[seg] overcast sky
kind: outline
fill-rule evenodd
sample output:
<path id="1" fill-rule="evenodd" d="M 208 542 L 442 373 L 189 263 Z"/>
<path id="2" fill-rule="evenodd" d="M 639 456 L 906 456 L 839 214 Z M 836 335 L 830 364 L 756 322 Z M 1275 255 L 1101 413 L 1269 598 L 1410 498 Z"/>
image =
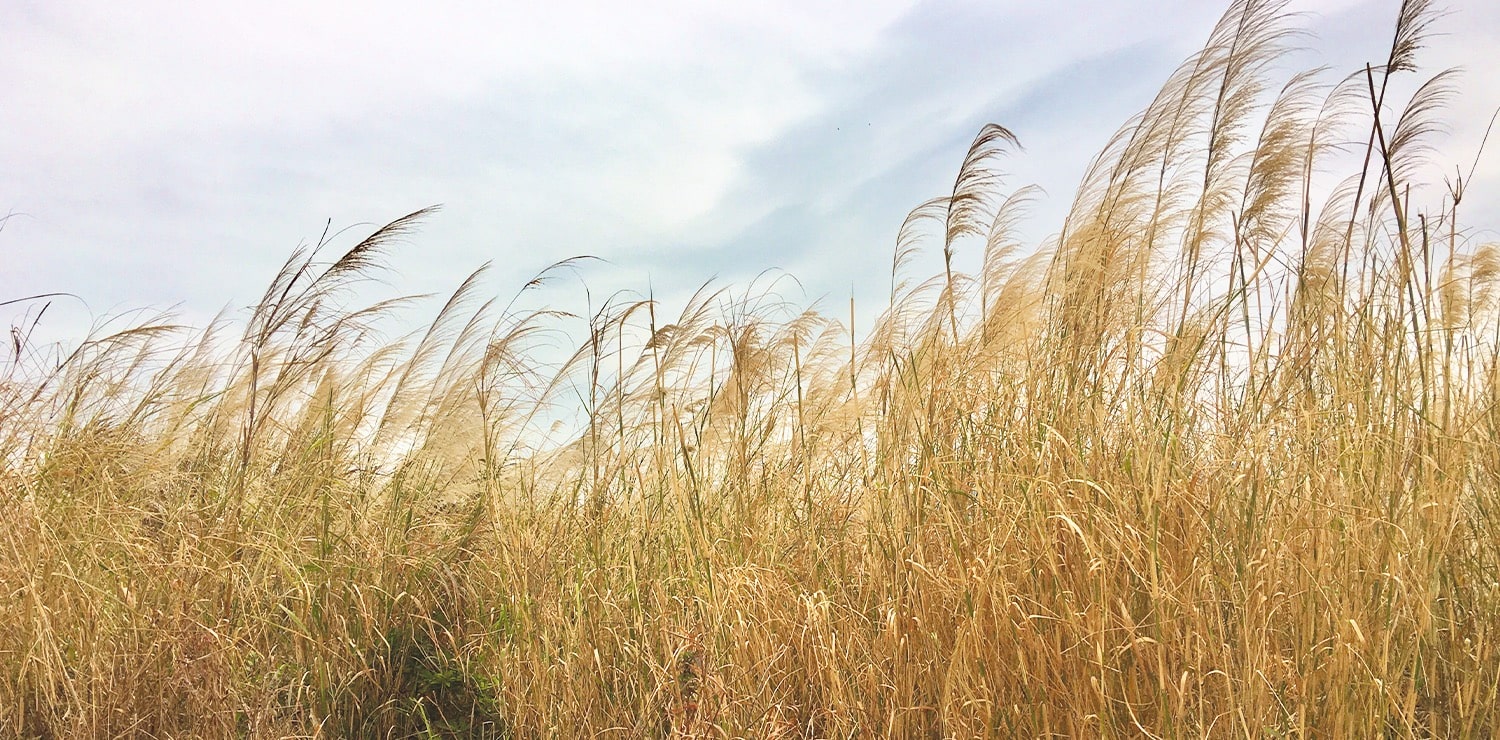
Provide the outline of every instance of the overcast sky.
<path id="1" fill-rule="evenodd" d="M 798 276 L 809 298 L 843 305 L 852 290 L 865 306 L 883 300 L 896 230 L 909 208 L 948 189 L 973 134 L 987 121 L 1013 129 L 1026 151 L 1007 161 L 1012 187 L 1035 182 L 1049 193 L 1029 231 L 1052 234 L 1089 159 L 1125 119 L 1146 105 L 1176 64 L 1201 46 L 1224 5 L 1204 0 L 779 3 L 369 2 L 358 3 L 0 0 L 0 214 L 14 213 L 0 232 L 0 301 L 53 290 L 75 293 L 87 302 L 59 301 L 48 315 L 54 330 L 78 331 L 94 318 L 140 307 L 173 308 L 193 322 L 251 303 L 293 248 L 317 239 L 327 221 L 360 237 L 373 226 L 432 203 L 445 206 L 392 258 L 388 280 L 402 292 L 446 291 L 484 261 L 496 262 L 496 289 L 512 291 L 545 265 L 579 253 L 605 258 L 584 273 L 590 285 L 684 295 L 712 276 L 740 285 L 770 267 Z M 1454 0 L 1423 60 L 1429 69 L 1468 67 L 1439 158 L 1466 166 L 1500 97 L 1500 3 Z M 1342 71 L 1384 59 L 1397 0 L 1294 0 L 1312 36 L 1298 66 L 1331 65 Z M 1500 143 L 1484 159 L 1468 212 L 1484 227 L 1500 224 Z M 27 308 L 0 307 L 0 320 L 12 322 Z"/>

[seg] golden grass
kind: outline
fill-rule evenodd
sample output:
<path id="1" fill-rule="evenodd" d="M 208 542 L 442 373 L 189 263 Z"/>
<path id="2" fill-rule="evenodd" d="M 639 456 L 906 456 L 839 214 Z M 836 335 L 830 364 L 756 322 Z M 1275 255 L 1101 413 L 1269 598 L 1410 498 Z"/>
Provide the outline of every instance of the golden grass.
<path id="1" fill-rule="evenodd" d="M 0 394 L 0 730 L 10 737 L 1137 736 L 1490 737 L 1500 730 L 1500 319 L 1500 251 L 1467 245 L 1459 224 L 1462 180 L 1430 211 L 1407 195 L 1447 77 L 1420 86 L 1403 106 L 1386 99 L 1387 79 L 1411 75 L 1428 14 L 1423 1 L 1404 4 L 1390 60 L 1328 87 L 1309 74 L 1272 84 L 1288 29 L 1279 4 L 1244 0 L 1095 162 L 1055 243 L 1023 246 L 1013 232 L 1028 193 L 1005 193 L 992 166 L 1014 138 L 997 126 L 980 133 L 949 196 L 920 206 L 899 236 L 897 272 L 923 244 L 942 248 L 944 272 L 915 287 L 896 281 L 890 309 L 859 343 L 838 319 L 789 307 L 770 292 L 702 292 L 673 320 L 650 301 L 613 301 L 584 317 L 588 334 L 564 363 L 544 361 L 566 316 L 483 302 L 471 277 L 423 333 L 391 344 L 372 330 L 392 306 L 342 310 L 351 287 L 421 213 L 384 228 L 329 265 L 315 251 L 291 258 L 236 339 L 225 321 L 199 333 L 157 324 L 92 338 L 46 373 L 30 372 L 21 346 Z M 1331 161 L 1355 163 L 1319 208 L 1310 202 Z M 956 249 L 984 250 L 978 274 L 956 272 Z M 543 445 L 548 430 L 577 420 L 577 434 Z"/>

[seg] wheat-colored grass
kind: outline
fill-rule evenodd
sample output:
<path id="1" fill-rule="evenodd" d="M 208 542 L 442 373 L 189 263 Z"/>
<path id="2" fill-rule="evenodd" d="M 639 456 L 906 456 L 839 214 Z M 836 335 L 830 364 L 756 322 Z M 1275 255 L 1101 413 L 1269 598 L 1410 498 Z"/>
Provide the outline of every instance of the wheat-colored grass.
<path id="1" fill-rule="evenodd" d="M 1280 737 L 1493 737 L 1500 718 L 1500 250 L 1464 239 L 1461 180 L 1428 207 L 1409 196 L 1448 78 L 1408 84 L 1429 15 L 1424 1 L 1404 3 L 1389 60 L 1326 85 L 1317 74 L 1275 78 L 1290 29 L 1279 3 L 1243 0 L 1092 165 L 1055 242 L 1024 245 L 1016 234 L 1030 192 L 1006 190 L 995 168 L 1015 137 L 997 126 L 980 133 L 949 195 L 920 206 L 899 235 L 891 308 L 858 342 L 841 317 L 801 311 L 766 289 L 701 292 L 674 318 L 652 301 L 612 301 L 579 317 L 485 302 L 477 274 L 455 292 L 425 333 L 386 343 L 376 329 L 393 304 L 346 311 L 350 288 L 422 214 L 395 221 L 329 264 L 318 250 L 289 259 L 244 327 L 221 321 L 201 332 L 152 323 L 88 341 L 53 365 L 18 343 L 0 400 L 0 732 L 12 737 Z M 913 254 L 942 254 L 943 270 L 928 282 L 905 283 Z M 558 330 L 583 325 L 576 351 L 558 359 Z M 982 270 L 961 275 L 951 256 L 982 249 Z"/>

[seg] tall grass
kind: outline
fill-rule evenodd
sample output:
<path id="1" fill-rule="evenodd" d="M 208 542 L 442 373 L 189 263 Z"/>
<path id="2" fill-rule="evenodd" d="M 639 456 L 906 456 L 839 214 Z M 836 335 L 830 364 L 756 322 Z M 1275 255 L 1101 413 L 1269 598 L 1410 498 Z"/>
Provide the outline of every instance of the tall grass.
<path id="1" fill-rule="evenodd" d="M 1016 231 L 1030 191 L 1007 191 L 996 167 L 1016 139 L 1000 126 L 981 131 L 948 195 L 917 207 L 898 237 L 891 307 L 868 332 L 780 300 L 773 288 L 701 291 L 673 318 L 654 300 L 611 300 L 580 315 L 520 310 L 482 296 L 479 273 L 462 284 L 422 333 L 390 342 L 378 330 L 396 302 L 350 311 L 351 289 L 425 213 L 400 218 L 333 260 L 326 245 L 291 257 L 243 326 L 221 320 L 201 332 L 153 322 L 90 339 L 52 364 L 18 340 L 0 398 L 0 729 L 14 737 L 1129 736 L 1492 737 L 1500 719 L 1500 249 L 1468 244 L 1461 225 L 1462 179 L 1426 208 L 1410 196 L 1449 76 L 1406 84 L 1431 13 L 1420 0 L 1403 4 L 1389 60 L 1326 85 L 1317 73 L 1278 78 L 1291 29 L 1278 1 L 1234 2 L 1208 41 L 1096 158 L 1055 241 L 1025 245 Z M 943 272 L 922 283 L 904 281 L 917 251 L 943 255 Z M 982 269 L 963 275 L 952 255 L 982 249 Z M 556 351 L 564 327 L 583 327 L 574 351 Z"/>

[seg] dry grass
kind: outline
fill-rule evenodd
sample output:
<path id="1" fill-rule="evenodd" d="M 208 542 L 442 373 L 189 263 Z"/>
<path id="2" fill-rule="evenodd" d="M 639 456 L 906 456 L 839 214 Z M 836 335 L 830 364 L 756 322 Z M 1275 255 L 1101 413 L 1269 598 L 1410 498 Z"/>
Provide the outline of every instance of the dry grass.
<path id="1" fill-rule="evenodd" d="M 547 362 L 568 316 L 485 303 L 471 278 L 424 333 L 390 344 L 372 330 L 393 305 L 345 311 L 349 289 L 420 213 L 384 228 L 329 265 L 317 250 L 292 257 L 241 330 L 224 321 L 201 333 L 152 324 L 91 340 L 38 373 L 34 351 L 19 345 L 0 402 L 0 730 L 14 737 L 1131 736 L 1490 737 L 1500 730 L 1500 251 L 1467 245 L 1460 224 L 1461 180 L 1429 211 L 1407 196 L 1447 78 L 1441 74 L 1400 105 L 1386 99 L 1386 80 L 1413 77 L 1426 3 L 1406 2 L 1389 61 L 1326 87 L 1307 74 L 1272 84 L 1288 31 L 1279 4 L 1244 0 L 1095 162 L 1055 243 L 1023 246 L 1012 231 L 1027 194 L 1005 192 L 993 166 L 1014 139 L 997 126 L 980 133 L 950 195 L 919 207 L 899 237 L 897 277 L 915 249 L 942 250 L 945 270 L 925 284 L 895 283 L 890 311 L 857 344 L 840 320 L 787 306 L 772 291 L 702 292 L 673 320 L 650 301 L 614 301 L 579 318 L 587 335 L 565 362 Z M 956 249 L 983 249 L 983 270 L 960 275 L 950 258 Z M 566 441 L 540 445 L 549 428 L 577 421 Z M 1348 179 L 1327 178 L 1329 163 L 1351 163 Z"/>

